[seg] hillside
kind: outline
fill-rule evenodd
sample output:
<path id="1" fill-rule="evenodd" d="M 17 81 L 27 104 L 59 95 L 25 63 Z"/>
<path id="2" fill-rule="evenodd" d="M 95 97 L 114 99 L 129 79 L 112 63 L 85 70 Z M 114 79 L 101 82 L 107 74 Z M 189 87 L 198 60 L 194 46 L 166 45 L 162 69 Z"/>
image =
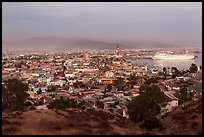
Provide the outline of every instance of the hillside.
<path id="1" fill-rule="evenodd" d="M 121 117 L 116 117 L 108 113 L 99 111 L 89 110 L 72 109 L 68 109 L 64 111 L 60 110 L 51 110 L 32 110 L 24 112 L 19 112 L 7 114 L 3 112 L 3 127 L 2 125 L 3 134 L 29 134 L 73 134 L 129 134 L 150 134 L 152 133 L 141 129 L 135 124 L 130 121 L 125 119 Z"/>
<path id="2" fill-rule="evenodd" d="M 23 112 L 16 112 L 10 113 L 2 112 L 2 134 L 5 135 L 10 134 L 25 135 L 29 135 L 50 134 L 72 135 L 79 134 L 84 135 L 89 134 L 96 135 L 100 134 L 111 135 L 123 135 L 127 134 L 132 135 L 145 135 L 149 134 L 164 135 L 194 135 L 198 134 L 199 126 L 202 122 L 202 115 L 201 111 L 202 105 L 199 101 L 190 101 L 185 103 L 188 109 L 183 110 L 181 105 L 174 111 L 168 114 L 165 118 L 161 120 L 164 126 L 164 130 L 160 131 L 156 130 L 152 131 L 147 131 L 139 127 L 139 124 L 136 124 L 131 121 L 119 116 L 115 116 L 107 112 L 91 110 L 73 109 L 70 108 L 63 111 L 61 110 L 50 110 L 52 109 L 44 110 L 31 110 Z"/>
<path id="3" fill-rule="evenodd" d="M 166 129 L 164 130 L 164 134 L 179 135 L 193 135 L 198 134 L 199 130 L 202 130 L 202 126 L 201 128 L 202 122 L 202 102 L 200 101 L 190 101 L 184 103 L 186 107 L 186 109 L 182 109 L 182 105 L 181 105 L 174 111 L 173 111 L 167 115 L 168 116 L 161 120 L 163 124 Z"/>

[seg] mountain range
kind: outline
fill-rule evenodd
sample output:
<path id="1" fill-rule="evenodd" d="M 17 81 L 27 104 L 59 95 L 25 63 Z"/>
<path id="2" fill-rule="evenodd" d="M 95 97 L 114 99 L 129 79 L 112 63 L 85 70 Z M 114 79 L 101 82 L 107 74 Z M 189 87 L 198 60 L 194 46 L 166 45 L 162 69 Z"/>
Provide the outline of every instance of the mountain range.
<path id="1" fill-rule="evenodd" d="M 94 39 L 94 40 L 89 38 L 65 37 L 50 36 L 46 37 L 36 37 L 19 40 L 3 40 L 2 45 L 2 49 L 20 49 L 45 50 L 49 50 L 60 51 L 76 49 L 102 49 L 106 50 L 107 49 L 111 50 L 116 49 L 118 43 L 120 49 L 125 49 L 150 48 L 177 48 L 188 47 L 188 44 L 187 46 L 178 44 L 179 43 L 172 44 L 159 42 L 155 42 L 146 40 L 146 41 L 141 40 L 129 41 L 120 40 L 116 41 L 112 40 L 102 40 Z"/>
<path id="2" fill-rule="evenodd" d="M 36 37 L 27 39 L 10 41 L 3 40 L 3 44 L 2 45 L 3 49 L 31 49 L 35 50 L 36 49 L 40 49 L 45 50 L 43 49 L 54 50 L 63 50 L 78 49 L 76 48 L 83 49 L 116 49 L 117 45 L 117 43 L 113 42 L 109 42 L 105 41 L 95 40 L 84 38 L 70 38 L 62 37 L 50 36 L 48 37 Z M 120 48 L 124 49 L 128 48 L 132 48 L 129 46 L 124 44 L 120 44 Z"/>
<path id="3" fill-rule="evenodd" d="M 151 48 L 190 48 L 188 47 L 195 49 L 196 47 L 197 46 L 189 45 L 181 45 L 177 43 L 173 44 L 158 42 L 150 41 L 146 40 L 146 41 L 141 40 L 131 41 L 118 40 L 118 41 L 92 39 L 88 38 L 59 37 L 55 36 L 49 36 L 47 37 L 36 37 L 19 40 L 4 40 L 3 38 L 2 45 L 2 50 L 7 49 L 11 50 L 12 49 L 16 50 L 20 49 L 24 49 L 29 50 L 27 49 L 36 50 L 46 50 L 63 51 L 77 49 L 98 49 L 103 50 L 101 49 L 108 50 L 112 50 L 116 49 L 118 43 L 120 49 L 130 49 Z"/>

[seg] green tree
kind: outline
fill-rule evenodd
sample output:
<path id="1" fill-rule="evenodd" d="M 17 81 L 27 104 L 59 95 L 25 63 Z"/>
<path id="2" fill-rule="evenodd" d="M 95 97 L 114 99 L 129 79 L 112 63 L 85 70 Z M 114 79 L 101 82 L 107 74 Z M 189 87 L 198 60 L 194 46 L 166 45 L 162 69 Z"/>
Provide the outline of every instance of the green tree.
<path id="1" fill-rule="evenodd" d="M 191 73 L 193 73 L 197 72 L 198 68 L 196 65 L 197 64 L 192 63 L 189 69 Z"/>
<path id="2" fill-rule="evenodd" d="M 15 79 L 10 79 L 3 81 L 4 83 L 2 86 L 3 91 L 2 94 L 2 105 L 3 109 L 19 110 L 23 110 L 25 105 L 25 101 L 28 97 L 29 96 L 26 92 L 28 91 L 28 84 L 23 83 L 21 80 Z"/>
<path id="3" fill-rule="evenodd" d="M 165 101 L 164 93 L 162 92 L 161 92 L 160 88 L 156 85 L 149 85 L 145 84 L 141 89 L 140 87 L 140 95 L 136 97 L 135 97 L 127 104 L 128 112 L 129 115 L 131 120 L 134 122 L 138 122 L 144 120 L 144 118 L 148 117 L 149 116 L 155 116 L 159 114 L 161 109 L 161 107 Z"/>

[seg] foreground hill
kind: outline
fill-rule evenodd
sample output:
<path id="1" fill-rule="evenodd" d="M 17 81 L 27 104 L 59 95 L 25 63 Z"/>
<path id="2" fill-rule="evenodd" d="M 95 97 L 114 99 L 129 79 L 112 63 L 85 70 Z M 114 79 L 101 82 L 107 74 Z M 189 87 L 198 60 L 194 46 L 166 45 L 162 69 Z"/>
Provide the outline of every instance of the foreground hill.
<path id="1" fill-rule="evenodd" d="M 164 135 L 179 135 L 183 134 L 190 135 L 195 135 L 203 131 L 201 126 L 202 122 L 202 102 L 194 101 L 190 101 L 185 103 L 186 105 L 186 109 L 182 109 L 182 105 L 180 106 L 174 111 L 170 113 L 163 119 L 161 121 L 165 129 L 161 131 L 156 130 L 152 131 L 147 131 L 140 128 L 138 124 L 133 123 L 133 122 L 122 117 L 117 116 L 101 111 L 90 110 L 74 109 L 69 108 L 63 111 L 61 110 L 50 110 L 52 109 L 44 110 L 31 110 L 23 112 L 17 112 L 9 113 L 3 112 L 2 115 L 2 135 L 11 134 L 28 135 L 51 134 L 61 134 L 71 135 L 80 134 L 84 135 L 89 134 L 95 135 L 99 134 L 112 135 L 117 134 L 122 135 L 126 134 L 135 135 L 145 135 L 149 134 Z"/>
<path id="2" fill-rule="evenodd" d="M 2 125 L 3 134 L 60 134 L 115 134 L 152 134 L 146 131 L 139 128 L 137 124 L 135 124 L 128 120 L 121 117 L 117 117 L 108 113 L 100 111 L 88 110 L 72 109 L 68 109 L 64 111 L 60 110 L 46 110 L 32 110 L 24 112 L 18 112 L 9 114 L 3 113 L 3 127 Z"/>
<path id="3" fill-rule="evenodd" d="M 167 115 L 168 116 L 161 120 L 165 128 L 164 133 L 164 134 L 179 135 L 192 135 L 201 134 L 202 130 L 202 101 L 188 101 L 190 102 L 186 102 L 178 107 L 175 111 L 173 111 Z M 181 107 L 185 104 L 185 108 Z"/>

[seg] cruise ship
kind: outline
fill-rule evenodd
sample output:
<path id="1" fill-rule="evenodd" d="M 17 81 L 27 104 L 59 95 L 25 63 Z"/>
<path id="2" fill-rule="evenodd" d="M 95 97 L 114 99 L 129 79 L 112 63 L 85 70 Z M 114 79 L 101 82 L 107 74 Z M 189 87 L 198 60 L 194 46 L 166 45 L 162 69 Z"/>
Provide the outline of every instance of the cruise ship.
<path id="1" fill-rule="evenodd" d="M 158 53 L 152 57 L 154 58 L 152 59 L 157 60 L 190 60 L 195 58 L 195 56 L 194 55 L 186 54 L 170 54 L 162 53 Z"/>

